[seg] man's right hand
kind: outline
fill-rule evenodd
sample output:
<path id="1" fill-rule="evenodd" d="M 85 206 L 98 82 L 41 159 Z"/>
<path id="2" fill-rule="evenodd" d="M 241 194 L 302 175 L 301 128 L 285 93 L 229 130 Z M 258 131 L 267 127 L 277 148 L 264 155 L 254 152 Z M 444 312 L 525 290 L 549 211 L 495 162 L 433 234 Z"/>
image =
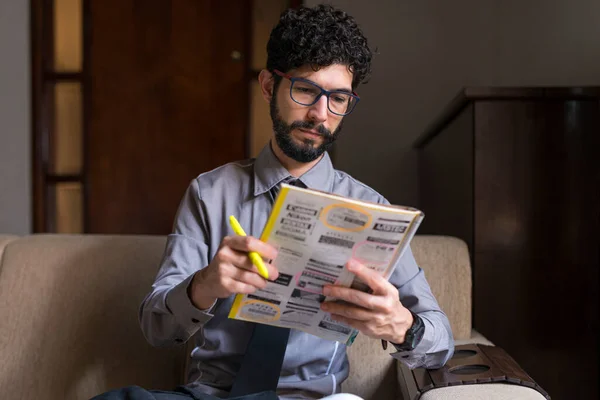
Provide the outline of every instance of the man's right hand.
<path id="1" fill-rule="evenodd" d="M 238 293 L 248 294 L 264 288 L 267 284 L 266 280 L 259 275 L 257 269 L 252 263 L 247 253 L 254 250 L 266 259 L 274 259 L 277 255 L 277 251 L 274 247 L 251 236 L 226 236 L 222 241 L 218 251 L 209 265 L 205 268 L 196 272 L 188 289 L 188 295 L 195 307 L 202 310 L 210 308 L 217 298 L 225 298 Z M 269 263 L 265 263 L 269 273 L 269 280 L 276 280 L 279 274 L 276 268 Z"/>

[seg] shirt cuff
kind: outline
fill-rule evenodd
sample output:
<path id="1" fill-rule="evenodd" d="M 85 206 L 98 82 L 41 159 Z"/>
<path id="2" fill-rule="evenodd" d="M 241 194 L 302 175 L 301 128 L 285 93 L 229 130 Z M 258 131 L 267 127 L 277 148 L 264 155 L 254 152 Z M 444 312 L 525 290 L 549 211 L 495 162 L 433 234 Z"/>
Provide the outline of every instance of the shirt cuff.
<path id="1" fill-rule="evenodd" d="M 214 315 L 211 313 L 216 305 L 216 301 L 207 309 L 202 310 L 195 307 L 192 303 L 188 295 L 188 288 L 195 274 L 193 274 L 168 291 L 166 298 L 166 306 L 177 321 L 186 331 L 190 336 L 198 330 L 202 325 L 207 323 Z"/>
<path id="2" fill-rule="evenodd" d="M 427 319 L 419 315 L 421 318 L 425 326 L 424 334 L 422 339 L 415 349 L 408 351 L 398 351 L 394 353 L 391 353 L 391 356 L 397 359 L 411 369 L 417 368 L 425 365 L 427 358 L 427 351 L 433 347 L 434 343 L 434 328 L 431 322 Z"/>

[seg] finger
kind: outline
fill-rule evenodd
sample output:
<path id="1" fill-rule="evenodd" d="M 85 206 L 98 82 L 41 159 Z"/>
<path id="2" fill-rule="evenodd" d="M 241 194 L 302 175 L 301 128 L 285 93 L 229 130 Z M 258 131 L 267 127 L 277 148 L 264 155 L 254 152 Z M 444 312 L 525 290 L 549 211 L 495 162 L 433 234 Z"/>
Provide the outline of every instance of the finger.
<path id="1" fill-rule="evenodd" d="M 252 294 L 252 293 L 256 292 L 257 288 L 255 286 L 242 282 L 238 281 L 234 279 L 231 279 L 228 283 L 227 287 L 228 289 L 231 293 L 248 294 Z"/>
<path id="2" fill-rule="evenodd" d="M 228 246 L 224 246 L 220 251 L 221 258 L 224 262 L 229 263 L 239 268 L 247 270 L 253 270 L 257 271 L 249 257 L 247 253 L 235 250 Z"/>
<path id="3" fill-rule="evenodd" d="M 257 289 L 264 289 L 268 282 L 264 279 L 257 273 L 250 271 L 237 268 L 236 271 L 232 277 L 234 280 L 253 286 Z"/>
<path id="4" fill-rule="evenodd" d="M 332 314 L 331 319 L 339 323 L 342 323 L 356 329 L 361 333 L 372 338 L 378 339 L 382 339 L 391 341 L 391 339 L 388 335 L 384 335 L 377 329 L 373 329 L 369 322 L 361 321 L 346 317 Z"/>
<path id="5" fill-rule="evenodd" d="M 247 252 L 254 251 L 260 254 L 263 258 L 270 259 L 275 259 L 277 256 L 277 250 L 275 247 L 256 238 L 251 236 L 227 236 L 223 239 L 223 243 L 236 250 L 243 252 Z"/>
<path id="6" fill-rule="evenodd" d="M 363 321 L 355 320 L 351 318 L 345 317 L 340 315 L 332 314 L 331 317 L 334 321 L 344 324 L 356 329 L 360 332 L 363 333 L 367 333 L 368 331 L 367 326 Z"/>
<path id="7" fill-rule="evenodd" d="M 321 303 L 321 309 L 326 312 L 340 316 L 347 317 L 354 320 L 361 321 L 367 321 L 373 319 L 373 312 L 364 308 L 351 305 L 347 303 L 343 303 L 332 301 Z"/>
<path id="8" fill-rule="evenodd" d="M 251 271 L 256 274 L 259 275 L 257 267 L 253 265 L 252 261 L 249 257 L 247 252 L 238 251 L 226 245 L 221 248 L 220 251 L 224 260 L 234 265 L 239 268 Z M 265 266 L 269 273 L 269 280 L 276 280 L 279 274 L 275 266 L 271 264 L 265 262 Z"/>
<path id="9" fill-rule="evenodd" d="M 385 295 L 388 294 L 391 288 L 395 288 L 388 281 L 379 274 L 373 270 L 365 266 L 361 263 L 353 259 L 351 259 L 347 262 L 346 266 L 349 272 L 352 272 L 368 286 L 373 290 L 373 293 Z"/>
<path id="10" fill-rule="evenodd" d="M 322 292 L 327 296 L 346 301 L 347 302 L 366 309 L 378 311 L 383 311 L 386 309 L 385 298 L 380 296 L 367 293 L 354 289 L 340 286 L 330 285 L 325 285 Z"/>

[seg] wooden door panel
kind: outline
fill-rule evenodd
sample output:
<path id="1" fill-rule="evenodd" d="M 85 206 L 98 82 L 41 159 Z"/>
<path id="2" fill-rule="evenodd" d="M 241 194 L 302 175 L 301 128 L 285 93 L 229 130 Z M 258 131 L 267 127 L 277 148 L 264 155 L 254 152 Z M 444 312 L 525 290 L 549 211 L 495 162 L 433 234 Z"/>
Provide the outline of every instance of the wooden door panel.
<path id="1" fill-rule="evenodd" d="M 235 50 L 244 53 L 248 47 L 249 9 L 247 0 L 231 3 L 214 0 L 104 0 L 100 2 L 90 2 L 90 30 L 88 111 L 89 120 L 86 144 L 87 224 L 86 231 L 92 233 L 165 234 L 169 232 L 181 197 L 190 180 L 200 173 L 245 156 L 248 106 L 246 62 L 233 60 L 230 53 Z"/>

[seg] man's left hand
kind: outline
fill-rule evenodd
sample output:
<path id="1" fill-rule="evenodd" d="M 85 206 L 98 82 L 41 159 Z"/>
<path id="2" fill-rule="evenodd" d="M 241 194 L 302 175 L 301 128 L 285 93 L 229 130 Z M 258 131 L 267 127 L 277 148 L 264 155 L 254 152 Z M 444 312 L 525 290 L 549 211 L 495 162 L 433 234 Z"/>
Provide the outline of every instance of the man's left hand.
<path id="1" fill-rule="evenodd" d="M 400 303 L 398 289 L 377 273 L 352 258 L 346 265 L 347 269 L 354 274 L 372 289 L 372 293 L 366 293 L 355 289 L 331 285 L 324 285 L 324 294 L 348 303 L 330 301 L 322 303 L 320 308 L 324 311 L 331 313 L 332 319 L 346 324 L 357 329 L 362 333 L 373 338 L 386 340 L 398 344 L 403 343 L 406 331 L 410 328 L 413 322 L 413 315 Z"/>

